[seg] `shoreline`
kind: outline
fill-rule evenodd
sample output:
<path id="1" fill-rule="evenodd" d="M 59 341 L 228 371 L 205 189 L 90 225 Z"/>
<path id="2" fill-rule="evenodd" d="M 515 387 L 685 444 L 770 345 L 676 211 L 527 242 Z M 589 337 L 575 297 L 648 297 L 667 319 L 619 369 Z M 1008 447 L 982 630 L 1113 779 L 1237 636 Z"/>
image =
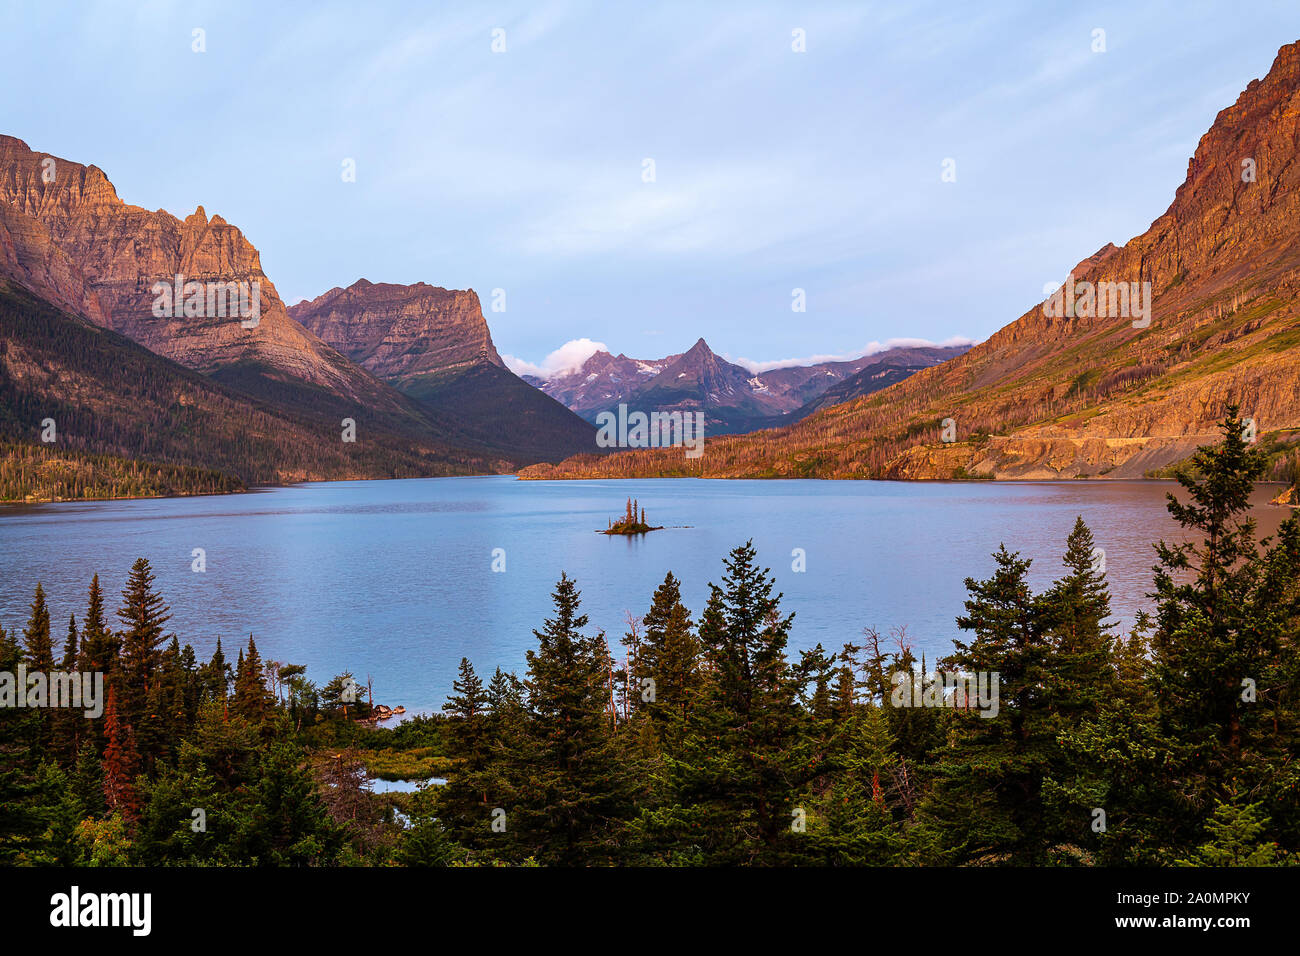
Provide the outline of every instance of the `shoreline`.
<path id="1" fill-rule="evenodd" d="M 689 481 L 819 482 L 841 482 L 845 483 L 874 482 L 910 485 L 944 484 L 997 485 L 1063 484 L 1177 483 L 1175 478 L 1107 478 L 1103 477 L 1071 478 L 877 478 L 812 478 L 733 476 L 565 477 L 561 478 L 525 477 L 514 472 L 462 475 L 439 475 L 397 478 L 389 477 L 363 477 L 328 479 L 306 479 L 291 482 L 255 485 L 228 492 L 180 493 L 156 495 L 135 495 L 46 499 L 0 499 L 0 508 L 62 504 L 214 497 L 229 497 L 303 486 L 310 484 L 329 484 L 349 482 L 419 481 L 452 479 L 513 478 L 517 481 L 546 482 L 576 482 Z M 1267 480 L 1255 482 L 1255 486 L 1288 486 L 1286 481 Z M 1280 507 L 1300 508 L 1300 502 L 1292 504 L 1270 502 Z"/>

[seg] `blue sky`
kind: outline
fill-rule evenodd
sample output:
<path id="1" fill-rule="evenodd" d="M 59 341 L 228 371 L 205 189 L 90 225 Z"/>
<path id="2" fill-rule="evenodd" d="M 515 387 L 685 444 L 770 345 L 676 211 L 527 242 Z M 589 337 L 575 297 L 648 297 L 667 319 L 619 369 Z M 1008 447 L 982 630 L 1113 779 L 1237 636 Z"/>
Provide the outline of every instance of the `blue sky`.
<path id="1" fill-rule="evenodd" d="M 487 309 L 492 288 L 505 289 L 506 312 L 486 312 L 499 351 L 535 363 L 567 341 L 587 338 L 640 358 L 682 351 L 703 335 L 720 354 L 760 362 L 856 353 L 890 339 L 982 339 L 1041 299 L 1043 286 L 1108 242 L 1126 243 L 1166 209 L 1201 135 L 1250 80 L 1266 73 L 1280 45 L 1300 39 L 1298 3 L 1128 3 L 524 4 L 10 4 L 0 12 L 0 128 L 40 150 L 102 167 L 127 202 L 186 215 L 199 204 L 239 226 L 261 252 L 264 268 L 288 303 L 364 278 L 477 289 Z M 790 311 L 794 288 L 806 290 L 807 312 Z M 205 30 L 206 53 L 192 52 L 194 29 Z M 955 159 L 956 182 L 942 182 L 942 163 Z M 804 30 L 807 52 L 792 51 L 793 30 Z M 356 183 L 341 180 L 347 158 L 356 161 Z M 491 50 L 495 29 L 505 30 L 505 53 Z M 655 160 L 655 182 L 642 181 L 646 158 Z M 1093 52 L 1095 29 L 1105 30 L 1105 52 Z"/>

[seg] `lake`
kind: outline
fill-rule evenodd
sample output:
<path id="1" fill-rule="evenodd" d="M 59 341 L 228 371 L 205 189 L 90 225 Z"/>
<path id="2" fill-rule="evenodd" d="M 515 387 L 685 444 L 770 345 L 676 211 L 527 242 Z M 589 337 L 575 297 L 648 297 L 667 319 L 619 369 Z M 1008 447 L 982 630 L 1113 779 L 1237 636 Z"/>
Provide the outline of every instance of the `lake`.
<path id="1" fill-rule="evenodd" d="M 524 674 L 524 654 L 551 608 L 550 592 L 562 569 L 577 580 L 592 630 L 605 630 L 619 658 L 627 613 L 645 614 L 655 588 L 670 569 L 683 581 L 683 599 L 697 619 L 726 552 L 751 537 L 795 616 L 792 649 L 822 644 L 830 651 L 859 638 L 863 627 L 906 627 L 909 640 L 931 660 L 950 651 L 965 594 L 963 578 L 990 574 L 993 552 L 1002 542 L 1034 559 L 1031 580 L 1038 590 L 1059 574 L 1065 539 L 1078 514 L 1088 522 L 1105 556 L 1114 610 L 1121 623 L 1131 622 L 1151 585 L 1152 541 L 1182 539 L 1164 507 L 1170 482 L 947 482 L 663 480 L 540 482 L 501 477 L 314 483 L 231 496 L 12 506 L 0 508 L 0 625 L 21 630 L 36 581 L 47 589 L 56 639 L 63 639 L 69 614 L 83 615 L 89 580 L 97 571 L 111 612 L 134 559 L 148 557 L 173 616 L 170 627 L 205 660 L 221 636 L 230 661 L 252 633 L 264 658 L 303 664 L 319 686 L 344 670 L 374 682 L 376 701 L 417 712 L 440 709 L 464 655 L 486 680 L 497 665 Z M 661 530 L 636 539 L 596 534 L 635 496 Z M 1265 504 L 1277 488 L 1263 485 L 1256 492 L 1261 533 L 1272 533 L 1290 510 Z M 190 570 L 196 547 L 206 552 L 206 572 Z M 793 549 L 804 549 L 806 572 L 792 571 Z M 492 571 L 494 549 L 504 549 L 505 572 Z"/>

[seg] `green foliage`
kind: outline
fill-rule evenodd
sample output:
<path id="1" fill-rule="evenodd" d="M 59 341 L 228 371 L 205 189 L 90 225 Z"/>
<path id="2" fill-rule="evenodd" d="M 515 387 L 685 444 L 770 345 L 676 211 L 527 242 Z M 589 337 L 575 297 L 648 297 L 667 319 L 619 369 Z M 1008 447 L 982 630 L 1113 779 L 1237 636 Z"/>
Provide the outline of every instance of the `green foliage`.
<path id="1" fill-rule="evenodd" d="M 97 578 L 80 629 L 71 621 L 62 650 L 54 646 L 44 590 L 38 587 L 21 637 L 0 631 L 0 673 L 37 661 L 103 670 L 111 693 L 102 722 L 0 706 L 0 864 L 529 866 L 536 865 L 1286 865 L 1300 852 L 1300 772 L 1293 757 L 1300 732 L 1300 524 L 1286 520 L 1273 541 L 1256 542 L 1247 506 L 1262 454 L 1241 440 L 1241 422 L 1231 414 L 1219 444 L 1199 451 L 1169 512 L 1194 540 L 1156 547 L 1155 607 L 1122 636 L 1112 631 L 1108 588 L 1091 532 L 1080 519 L 1065 542 L 1061 577 L 1036 595 L 1028 585 L 1030 561 L 1003 546 L 987 579 L 968 578 L 962 638 L 938 665 L 949 673 L 998 675 L 997 713 L 938 696 L 926 706 L 899 706 L 892 677 L 926 673 L 899 627 L 891 654 L 875 630 L 833 655 L 818 646 L 789 657 L 794 620 L 750 542 L 733 549 L 696 620 L 683 602 L 681 582 L 668 573 L 622 641 L 627 658 L 615 661 L 603 634 L 588 633 L 577 584 L 562 573 L 523 679 L 497 669 L 486 683 L 464 658 L 443 713 L 412 718 L 389 730 L 368 723 L 368 695 L 345 673 L 318 689 L 297 665 L 266 667 L 251 637 L 232 669 L 220 644 L 205 664 L 166 630 L 169 612 L 143 559 L 132 568 L 115 632 L 106 625 Z M 407 794 L 374 795 L 370 777 L 448 781 Z"/>

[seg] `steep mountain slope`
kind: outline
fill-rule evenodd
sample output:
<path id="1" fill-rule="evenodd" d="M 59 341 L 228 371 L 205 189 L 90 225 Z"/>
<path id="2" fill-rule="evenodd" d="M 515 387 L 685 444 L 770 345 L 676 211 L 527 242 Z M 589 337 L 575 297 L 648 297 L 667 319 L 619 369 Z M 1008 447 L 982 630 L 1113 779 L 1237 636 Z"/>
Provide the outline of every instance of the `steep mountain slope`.
<path id="1" fill-rule="evenodd" d="M 944 346 L 900 347 L 876 354 L 857 372 L 839 381 L 817 394 L 789 416 L 789 420 L 780 424 L 787 424 L 801 420 L 817 410 L 876 393 L 924 369 L 938 365 L 967 351 L 969 346 Z"/>
<path id="2" fill-rule="evenodd" d="M 343 442 L 340 427 L 290 415 L 241 395 L 202 375 L 155 354 L 127 338 L 53 306 L 5 280 L 0 280 L 0 443 L 6 447 L 0 466 L 6 498 L 43 497 L 52 475 L 73 474 L 64 497 L 75 497 L 74 491 L 94 494 L 106 469 L 111 483 L 124 470 L 117 462 L 99 462 L 88 456 L 110 456 L 150 479 L 157 468 L 139 466 L 140 461 L 178 466 L 177 485 L 146 481 L 148 493 L 236 490 L 245 485 L 306 480 L 462 474 L 501 470 L 506 463 L 483 455 L 434 448 L 378 431 L 365 416 L 357 418 L 357 442 Z M 38 440 L 46 420 L 53 420 L 55 441 L 45 445 Z M 193 470 L 212 473 L 197 482 Z"/>
<path id="3" fill-rule="evenodd" d="M 604 461 L 578 460 L 526 472 L 529 477 L 670 474 L 939 478 L 975 475 L 1005 478 L 1138 477 L 1181 460 L 1214 433 L 1214 423 L 1233 402 L 1255 421 L 1258 434 L 1288 439 L 1300 425 L 1300 328 L 1297 313 L 1300 267 L 1300 42 L 1282 48 L 1265 80 L 1252 80 L 1235 104 L 1220 112 L 1189 162 L 1187 177 L 1165 214 L 1123 248 L 1108 246 L 1079 264 L 1072 275 L 1076 294 L 1087 293 L 1081 282 L 1149 283 L 1154 302 L 1149 323 L 1121 314 L 1110 300 L 1099 318 L 1038 305 L 968 353 L 868 397 L 833 406 L 780 431 L 710 440 L 699 460 L 683 461 L 680 451 L 625 451 Z M 951 419 L 957 441 L 943 443 L 944 420 Z"/>
<path id="4" fill-rule="evenodd" d="M 905 377 L 901 370 L 936 364 L 962 351 L 964 347 L 932 347 L 891 349 L 852 360 L 786 367 L 755 373 L 715 355 L 701 337 L 689 351 L 661 359 L 644 360 L 598 351 L 578 368 L 535 384 L 589 421 L 625 402 L 633 411 L 704 411 L 707 431 L 713 434 L 741 432 L 790 423 L 815 410 L 818 397 L 834 386 L 840 385 L 869 367 L 894 362 L 897 366 L 889 375 L 889 381 L 877 385 L 869 378 L 862 379 L 850 395 L 865 394 Z"/>
<path id="5" fill-rule="evenodd" d="M 207 374 L 234 365 L 278 381 L 315 385 L 372 408 L 406 414 L 399 401 L 379 383 L 291 320 L 262 267 L 259 254 L 238 229 L 217 215 L 209 219 L 201 205 L 183 221 L 162 210 L 152 212 L 123 202 L 101 169 L 31 151 L 23 141 L 0 134 L 0 202 L 41 224 L 48 239 L 76 269 L 103 309 L 100 316 L 89 310 L 84 315 L 130 337 L 152 351 Z M 256 328 L 246 328 L 239 317 L 154 316 L 154 282 L 174 283 L 177 274 L 197 282 L 257 282 L 260 287 L 260 314 Z"/>
<path id="6" fill-rule="evenodd" d="M 595 450 L 595 431 L 588 423 L 508 370 L 496 351 L 476 294 L 471 290 L 448 290 L 421 283 L 410 285 L 375 283 L 362 279 L 345 289 L 335 288 L 317 298 L 290 307 L 290 316 L 337 350 L 433 412 L 461 423 L 481 444 L 500 447 L 521 461 L 557 461 L 576 452 Z"/>
<path id="7" fill-rule="evenodd" d="M 516 464 L 542 460 L 533 434 L 517 442 L 507 419 L 507 400 L 499 408 L 495 427 L 484 427 L 495 415 L 480 404 L 504 400 L 501 384 L 476 396 L 456 393 L 456 401 L 418 402 L 385 383 L 293 320 L 261 267 L 259 254 L 238 229 L 216 216 L 209 218 L 201 206 L 182 222 L 161 209 L 155 213 L 124 203 L 100 169 L 35 152 L 14 137 L 0 136 L 0 273 L 48 301 L 127 336 L 150 349 L 289 414 L 336 424 L 344 418 L 366 419 L 370 435 L 391 434 L 440 454 L 464 448 L 480 458 Z M 406 341 L 398 354 L 399 331 L 392 328 L 387 350 L 375 357 L 405 364 L 408 373 L 443 369 L 448 355 L 458 362 L 464 353 L 500 365 L 473 294 L 469 292 L 478 326 L 451 323 L 430 328 L 432 339 Z M 190 314 L 179 308 L 157 315 L 158 283 L 175 288 L 178 278 L 208 286 L 244 282 L 257 309 L 249 322 L 246 314 L 216 314 L 210 307 Z M 552 410 L 568 429 L 569 442 L 557 442 L 549 457 L 557 458 L 594 445 L 571 437 L 586 427 L 558 407 Z M 535 394 L 519 381 L 520 393 Z"/>

